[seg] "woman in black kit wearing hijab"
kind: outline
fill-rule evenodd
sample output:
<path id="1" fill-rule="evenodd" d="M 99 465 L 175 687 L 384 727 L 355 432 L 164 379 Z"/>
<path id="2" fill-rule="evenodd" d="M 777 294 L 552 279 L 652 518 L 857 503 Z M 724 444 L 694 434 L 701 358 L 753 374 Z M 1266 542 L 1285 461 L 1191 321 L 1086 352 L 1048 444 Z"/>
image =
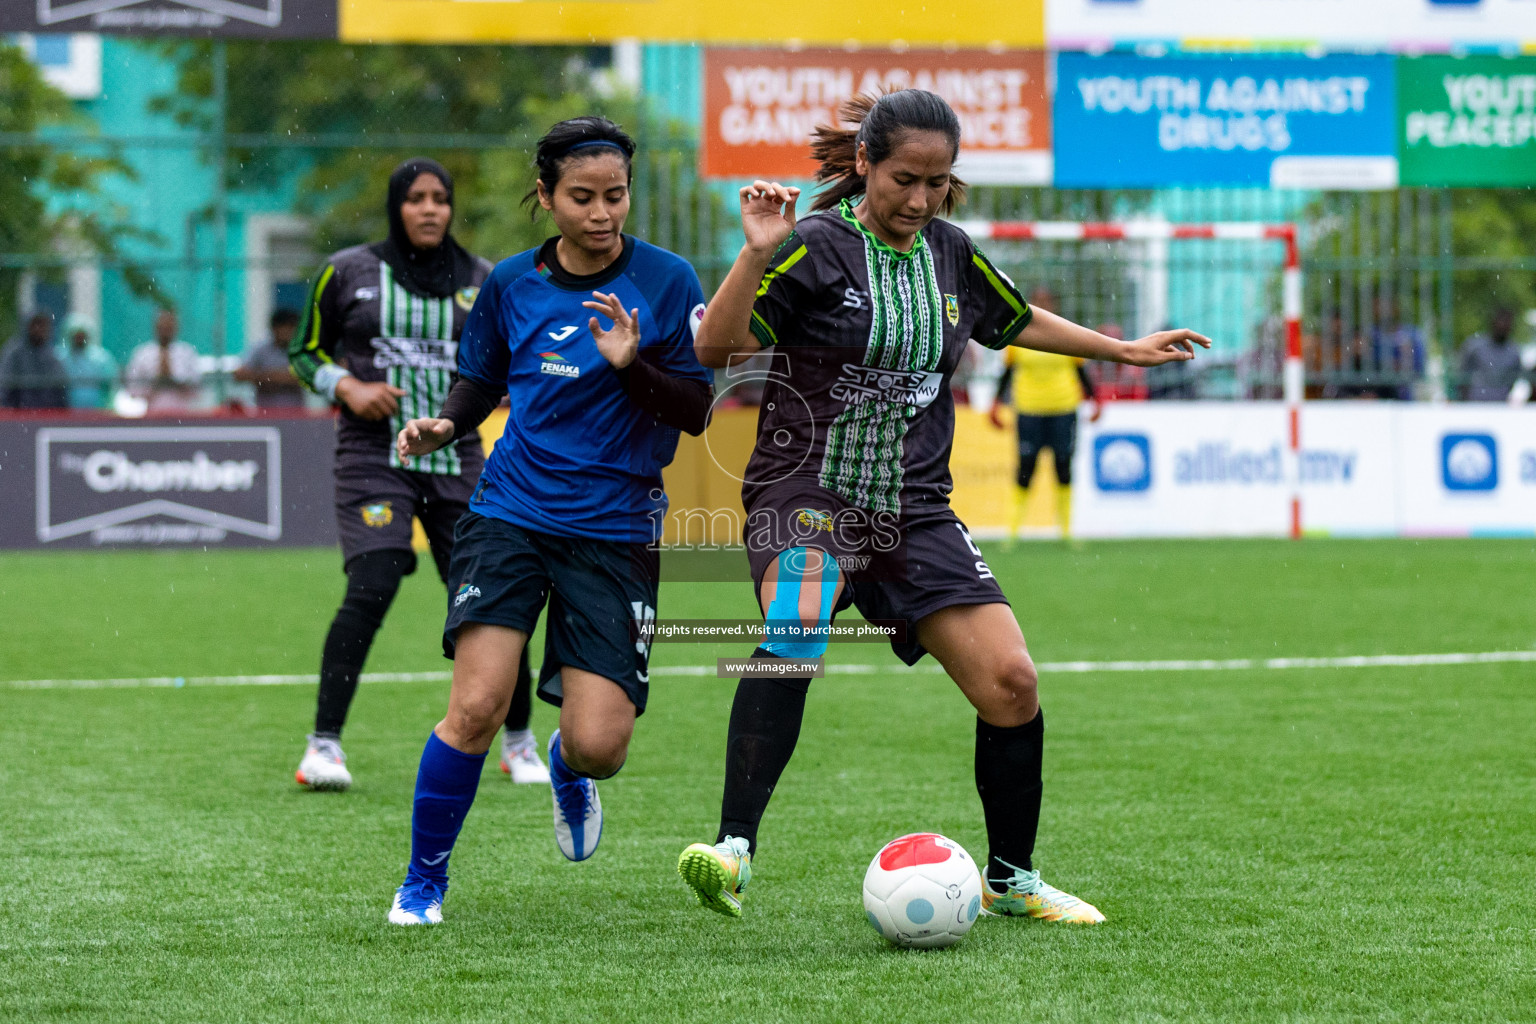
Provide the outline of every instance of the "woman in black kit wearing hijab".
<path id="1" fill-rule="evenodd" d="M 420 518 L 440 577 L 452 588 L 447 573 L 455 523 L 466 508 L 485 461 L 481 441 L 473 434 L 404 468 L 393 441 L 407 420 L 436 415 L 455 377 L 457 343 L 466 317 L 492 264 L 467 252 L 452 238 L 453 179 L 432 159 L 413 158 L 396 167 L 389 180 L 387 206 L 390 230 L 386 241 L 337 251 L 326 263 L 313 286 L 303 326 L 289 347 L 290 363 L 299 380 L 339 406 L 336 458 L 336 509 L 348 588 L 323 647 L 316 721 L 295 779 L 311 789 L 344 790 L 352 783 L 340 745 L 340 734 L 371 644 L 404 576 L 416 570 L 411 519 Z M 526 651 L 503 735 L 502 767 L 516 781 L 549 782 L 528 723 L 531 691 Z"/>

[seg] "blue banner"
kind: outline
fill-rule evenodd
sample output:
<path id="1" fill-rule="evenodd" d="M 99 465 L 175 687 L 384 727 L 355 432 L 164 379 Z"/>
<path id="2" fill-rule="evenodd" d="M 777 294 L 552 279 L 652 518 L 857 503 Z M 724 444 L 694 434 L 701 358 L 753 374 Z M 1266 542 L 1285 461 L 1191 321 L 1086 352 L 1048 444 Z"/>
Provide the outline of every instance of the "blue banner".
<path id="1" fill-rule="evenodd" d="M 1058 56 L 1053 123 L 1055 183 L 1058 187 L 1254 186 L 1344 189 L 1383 189 L 1397 186 L 1394 57 L 1335 55 L 1317 58 L 1233 55 L 1154 58 L 1120 54 L 1100 56 L 1064 52 Z"/>

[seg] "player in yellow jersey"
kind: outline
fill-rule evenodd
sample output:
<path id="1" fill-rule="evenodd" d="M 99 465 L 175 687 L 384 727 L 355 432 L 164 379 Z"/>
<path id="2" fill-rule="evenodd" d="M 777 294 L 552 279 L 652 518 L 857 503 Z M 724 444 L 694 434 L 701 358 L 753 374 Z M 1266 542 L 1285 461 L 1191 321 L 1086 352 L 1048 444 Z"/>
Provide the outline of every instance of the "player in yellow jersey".
<path id="1" fill-rule="evenodd" d="M 1072 464 L 1077 435 L 1077 409 L 1085 400 L 1092 402 L 1090 421 L 1097 421 L 1102 411 L 1086 373 L 1082 359 L 1031 349 L 1008 347 L 1005 368 L 991 413 L 992 423 L 1001 430 L 1007 427 L 1001 415 L 1002 402 L 1009 401 L 1014 409 L 1018 440 L 1018 467 L 1007 542 L 1015 541 L 1024 515 L 1029 486 L 1043 448 L 1051 449 L 1057 479 L 1055 498 L 1057 517 L 1063 539 L 1070 538 Z M 1047 288 L 1037 288 L 1029 299 L 1032 307 L 1055 310 L 1058 302 Z"/>

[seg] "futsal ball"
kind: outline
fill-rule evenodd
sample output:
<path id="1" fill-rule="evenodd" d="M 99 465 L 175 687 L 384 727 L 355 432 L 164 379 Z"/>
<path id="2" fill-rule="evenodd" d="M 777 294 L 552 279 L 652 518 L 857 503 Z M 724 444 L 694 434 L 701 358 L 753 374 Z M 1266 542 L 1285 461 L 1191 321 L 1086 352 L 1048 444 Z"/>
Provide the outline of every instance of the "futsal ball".
<path id="1" fill-rule="evenodd" d="M 887 940 L 899 946 L 914 948 L 939 948 L 957 943 L 970 929 L 981 911 L 981 882 L 977 865 L 960 845 L 937 833 L 916 833 L 900 837 L 885 846 L 870 863 L 863 882 L 863 902 L 869 924 Z"/>

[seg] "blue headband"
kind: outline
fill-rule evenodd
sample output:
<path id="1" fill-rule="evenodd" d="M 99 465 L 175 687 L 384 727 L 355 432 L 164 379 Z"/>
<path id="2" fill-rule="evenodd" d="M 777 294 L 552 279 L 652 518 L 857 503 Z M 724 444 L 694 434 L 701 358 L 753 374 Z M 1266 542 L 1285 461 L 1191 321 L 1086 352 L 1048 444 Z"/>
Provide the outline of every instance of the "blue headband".
<path id="1" fill-rule="evenodd" d="M 610 140 L 602 139 L 600 140 L 588 140 L 577 143 L 566 150 L 564 156 L 582 149 L 597 147 L 607 147 L 615 149 L 627 158 L 629 155 L 622 146 Z"/>

